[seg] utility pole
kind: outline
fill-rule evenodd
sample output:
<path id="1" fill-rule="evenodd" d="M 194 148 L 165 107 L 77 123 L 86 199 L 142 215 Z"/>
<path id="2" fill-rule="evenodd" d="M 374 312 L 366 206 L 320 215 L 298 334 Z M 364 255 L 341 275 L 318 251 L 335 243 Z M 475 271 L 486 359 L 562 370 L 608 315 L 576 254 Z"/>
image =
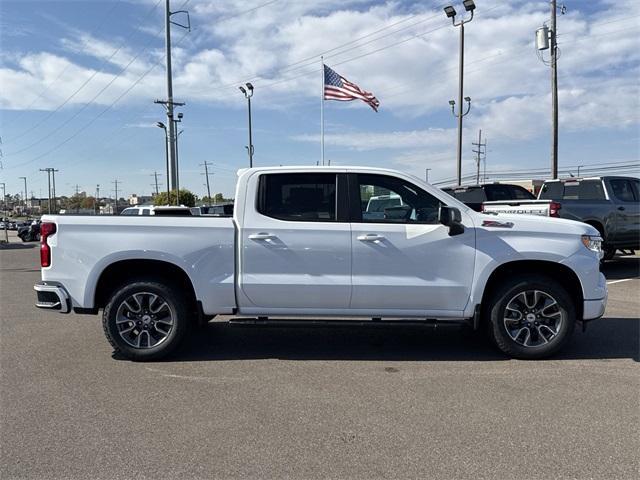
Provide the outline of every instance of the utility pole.
<path id="1" fill-rule="evenodd" d="M 155 192 L 156 196 L 159 195 L 159 188 L 158 179 L 158 175 L 157 171 L 154 171 L 153 175 L 154 177 L 154 184 L 151 185 L 154 186 L 155 184 Z"/>
<path id="2" fill-rule="evenodd" d="M 94 205 L 94 213 L 97 214 L 99 210 L 99 204 L 100 184 L 97 184 L 96 187 L 96 195 Z"/>
<path id="3" fill-rule="evenodd" d="M 455 18 L 457 14 L 455 10 L 452 6 L 445 6 L 444 10 L 447 17 L 452 19 L 452 23 L 454 27 L 460 27 L 459 58 L 459 78 L 458 101 L 458 113 L 455 112 L 455 101 L 450 99 L 449 103 L 453 114 L 458 120 L 458 134 L 457 157 L 457 185 L 461 186 L 462 168 L 462 153 L 463 117 L 469 113 L 471 105 L 471 98 L 467 96 L 464 99 L 467 103 L 466 111 L 463 112 L 463 94 L 464 70 L 464 25 L 472 21 L 474 17 L 475 4 L 473 0 L 465 0 L 463 3 L 465 10 L 470 13 L 470 17 L 466 20 L 463 19 L 456 23 Z"/>
<path id="4" fill-rule="evenodd" d="M 426 168 L 425 171 L 425 179 L 428 184 L 429 181 L 429 170 L 430 172 L 431 168 Z"/>
<path id="5" fill-rule="evenodd" d="M 2 186 L 3 193 L 2 197 L 3 207 L 3 213 L 4 211 L 3 219 L 4 228 L 5 236 L 5 242 L 7 243 L 9 242 L 8 233 L 8 228 L 7 223 L 8 223 L 4 218 L 5 216 L 6 218 L 6 184 L 4 183 L 0 183 L 1 188 Z"/>
<path id="6" fill-rule="evenodd" d="M 77 183 L 75 186 L 75 191 L 76 209 L 76 213 L 79 213 L 80 202 L 79 195 L 79 186 Z"/>
<path id="7" fill-rule="evenodd" d="M 209 206 L 211 203 L 211 197 L 210 186 L 209 177 L 210 173 L 209 173 L 208 169 L 208 165 L 211 165 L 206 161 L 200 165 L 205 167 L 205 171 L 204 175 L 206 176 L 206 184 L 207 190 L 208 200 Z M 212 176 L 214 174 L 212 173 L 211 173 Z"/>
<path id="8" fill-rule="evenodd" d="M 553 179 L 558 178 L 558 92 L 557 63 L 558 59 L 557 32 L 557 12 L 558 8 L 556 0 L 550 0 L 551 15 L 549 28 L 545 24 L 536 30 L 536 46 L 540 60 L 551 67 L 552 113 L 552 134 L 551 157 L 551 175 Z M 541 52 L 550 48 L 550 60 L 547 62 L 542 55 Z M 566 6 L 560 5 L 560 14 L 566 13 Z"/>
<path id="9" fill-rule="evenodd" d="M 552 163 L 551 167 L 552 179 L 558 179 L 558 108 L 557 63 L 557 44 L 556 21 L 556 0 L 551 0 L 551 30 L 550 34 L 551 46 L 551 73 L 552 95 L 552 148 L 551 157 Z"/>
<path id="10" fill-rule="evenodd" d="M 114 208 L 114 212 L 113 215 L 117 215 L 118 199 L 118 183 L 122 183 L 117 179 L 116 179 L 112 182 L 115 186 L 115 199 L 114 204 L 115 204 Z"/>
<path id="11" fill-rule="evenodd" d="M 53 168 L 51 168 L 52 180 L 52 185 L 53 203 L 53 207 L 54 211 L 57 211 L 56 193 L 55 178 L 55 173 L 59 171 Z M 54 212 L 49 212 L 52 213 Z"/>
<path id="12" fill-rule="evenodd" d="M 480 184 L 480 164 L 483 157 L 486 153 L 486 143 L 482 143 L 482 131 L 480 128 L 478 138 L 478 143 L 472 143 L 472 145 L 477 147 L 477 150 L 472 150 L 473 153 L 476 153 L 476 163 L 477 171 L 476 180 L 476 184 Z"/>
<path id="13" fill-rule="evenodd" d="M 176 185 L 176 205 L 179 206 L 180 204 L 180 187 L 179 164 L 178 143 L 180 135 L 183 133 L 183 130 L 178 131 L 178 122 L 182 122 L 183 115 L 180 111 L 177 116 L 178 116 L 178 120 L 174 120 L 174 125 L 176 133 L 175 144 L 175 159 Z"/>
<path id="14" fill-rule="evenodd" d="M 187 11 L 182 10 L 171 12 L 170 7 L 170 0 L 165 0 L 165 38 L 166 68 L 167 100 L 156 100 L 155 103 L 164 105 L 166 109 L 167 121 L 167 145 L 170 168 L 170 174 L 167 179 L 167 182 L 169 190 L 177 188 L 177 181 L 176 148 L 175 146 L 176 138 L 175 125 L 173 122 L 174 111 L 173 113 L 174 106 L 181 106 L 185 103 L 173 102 L 172 72 L 171 43 L 171 24 L 190 30 L 190 17 Z M 172 15 L 181 14 L 186 14 L 187 22 L 187 26 L 171 20 Z"/>
<path id="15" fill-rule="evenodd" d="M 47 172 L 48 178 L 48 214 L 52 214 L 52 198 L 51 179 L 51 175 L 54 170 L 53 168 L 49 167 L 42 169 L 38 169 L 42 172 Z"/>
<path id="16" fill-rule="evenodd" d="M 21 176 L 23 177 L 18 177 L 24 181 L 24 210 L 26 213 L 27 207 L 27 194 L 28 196 L 27 189 L 27 177 L 25 176 Z"/>
<path id="17" fill-rule="evenodd" d="M 3 190 L 2 201 L 4 216 L 6 216 L 6 183 L 2 182 L 0 182 L 0 186 L 2 189 Z"/>

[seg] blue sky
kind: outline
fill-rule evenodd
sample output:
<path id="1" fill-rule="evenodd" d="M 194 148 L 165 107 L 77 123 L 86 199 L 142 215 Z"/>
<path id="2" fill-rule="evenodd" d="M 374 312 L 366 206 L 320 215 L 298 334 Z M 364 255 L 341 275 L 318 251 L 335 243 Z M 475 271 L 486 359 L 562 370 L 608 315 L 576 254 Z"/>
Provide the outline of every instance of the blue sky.
<path id="1" fill-rule="evenodd" d="M 189 9 L 193 29 L 189 34 L 174 26 L 174 99 L 186 102 L 180 148 L 181 185 L 204 195 L 202 161 L 213 162 L 213 192 L 233 193 L 236 169 L 247 165 L 246 101 L 236 87 L 248 79 L 256 86 L 253 100 L 255 165 L 315 164 L 320 157 L 320 53 L 337 72 L 375 94 L 382 104 L 377 114 L 362 102 L 325 102 L 326 156 L 332 163 L 393 167 L 422 176 L 428 167 L 432 181 L 455 176 L 456 126 L 447 101 L 457 96 L 458 32 L 444 16 L 440 2 L 263 0 L 248 1 L 172 0 L 172 10 Z M 56 178 L 58 194 L 71 194 L 76 184 L 91 194 L 100 183 L 103 195 L 111 191 L 117 178 L 124 193 L 151 194 L 154 169 L 165 179 L 163 132 L 153 124 L 164 119 L 163 109 L 152 101 L 166 96 L 164 79 L 163 0 L 61 1 L 1 0 L 0 7 L 0 128 L 2 159 L 1 181 L 7 183 L 7 194 L 21 191 L 21 176 L 28 176 L 29 190 L 46 196 L 46 176 L 39 168 L 54 167 L 60 170 Z M 640 105 L 640 18 L 635 0 L 568 0 L 566 15 L 559 15 L 560 167 L 639 159 L 640 155 L 639 109 Z M 465 119 L 463 173 L 473 173 L 472 144 L 480 127 L 488 140 L 487 171 L 548 167 L 550 147 L 550 70 L 537 57 L 533 45 L 534 30 L 549 18 L 549 8 L 546 0 L 477 0 L 476 16 L 466 29 L 465 95 L 472 97 L 472 111 Z"/>

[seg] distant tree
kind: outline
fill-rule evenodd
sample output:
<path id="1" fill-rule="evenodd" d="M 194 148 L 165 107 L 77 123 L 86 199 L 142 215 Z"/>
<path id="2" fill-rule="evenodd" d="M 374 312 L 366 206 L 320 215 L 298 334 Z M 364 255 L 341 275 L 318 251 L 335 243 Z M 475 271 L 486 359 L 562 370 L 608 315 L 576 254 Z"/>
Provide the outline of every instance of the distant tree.
<path id="1" fill-rule="evenodd" d="M 235 199 L 229 198 L 225 198 L 223 194 L 222 193 L 218 193 L 211 197 L 211 198 L 207 196 L 202 197 L 201 202 L 203 205 L 207 205 L 223 203 L 233 203 Z"/>
<path id="2" fill-rule="evenodd" d="M 83 198 L 81 202 L 81 208 L 84 209 L 91 209 L 95 208 L 95 198 L 91 196 L 90 196 Z"/>
<path id="3" fill-rule="evenodd" d="M 167 199 L 167 191 L 160 192 L 153 197 L 153 202 L 155 206 L 176 205 L 176 191 L 172 189 L 168 202 Z M 196 197 L 193 193 L 188 190 L 184 189 L 180 189 L 180 204 L 186 206 L 191 207 L 195 206 L 196 201 Z"/>

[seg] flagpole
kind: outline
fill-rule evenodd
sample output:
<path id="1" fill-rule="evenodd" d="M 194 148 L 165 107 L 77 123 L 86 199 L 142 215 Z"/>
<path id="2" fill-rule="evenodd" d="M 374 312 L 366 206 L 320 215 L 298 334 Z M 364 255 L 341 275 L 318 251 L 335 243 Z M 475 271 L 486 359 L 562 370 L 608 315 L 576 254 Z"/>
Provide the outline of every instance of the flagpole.
<path id="1" fill-rule="evenodd" d="M 322 79 L 321 86 L 321 163 L 324 167 L 325 162 L 324 147 L 324 94 L 325 80 L 324 65 L 323 56 L 321 56 L 321 75 Z"/>

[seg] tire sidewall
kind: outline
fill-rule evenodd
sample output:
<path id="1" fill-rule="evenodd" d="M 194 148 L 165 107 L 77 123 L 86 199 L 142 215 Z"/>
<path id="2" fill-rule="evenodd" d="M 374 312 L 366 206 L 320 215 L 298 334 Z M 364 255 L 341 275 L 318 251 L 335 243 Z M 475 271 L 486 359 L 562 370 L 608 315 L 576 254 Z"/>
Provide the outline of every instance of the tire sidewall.
<path id="1" fill-rule="evenodd" d="M 177 348 L 186 334 L 189 326 L 189 312 L 186 302 L 175 287 L 150 280 L 139 280 L 122 287 L 113 294 L 103 313 L 103 325 L 107 338 L 115 350 L 131 360 L 155 360 L 167 356 Z M 163 298 L 174 313 L 173 327 L 166 339 L 156 346 L 150 348 L 140 349 L 130 346 L 121 337 L 116 324 L 117 312 L 122 302 L 134 294 L 143 292 L 150 292 Z"/>
<path id="2" fill-rule="evenodd" d="M 489 328 L 491 337 L 498 347 L 505 353 L 515 358 L 526 359 L 535 359 L 544 358 L 554 354 L 565 345 L 571 336 L 575 327 L 576 315 L 575 303 L 562 285 L 551 278 L 539 276 L 520 276 L 512 279 L 503 287 L 496 292 L 489 308 Z M 537 290 L 546 293 L 554 298 L 563 314 L 563 321 L 557 335 L 547 344 L 535 347 L 527 347 L 517 344 L 508 334 L 504 322 L 504 316 L 506 307 L 513 297 L 526 290 Z"/>

